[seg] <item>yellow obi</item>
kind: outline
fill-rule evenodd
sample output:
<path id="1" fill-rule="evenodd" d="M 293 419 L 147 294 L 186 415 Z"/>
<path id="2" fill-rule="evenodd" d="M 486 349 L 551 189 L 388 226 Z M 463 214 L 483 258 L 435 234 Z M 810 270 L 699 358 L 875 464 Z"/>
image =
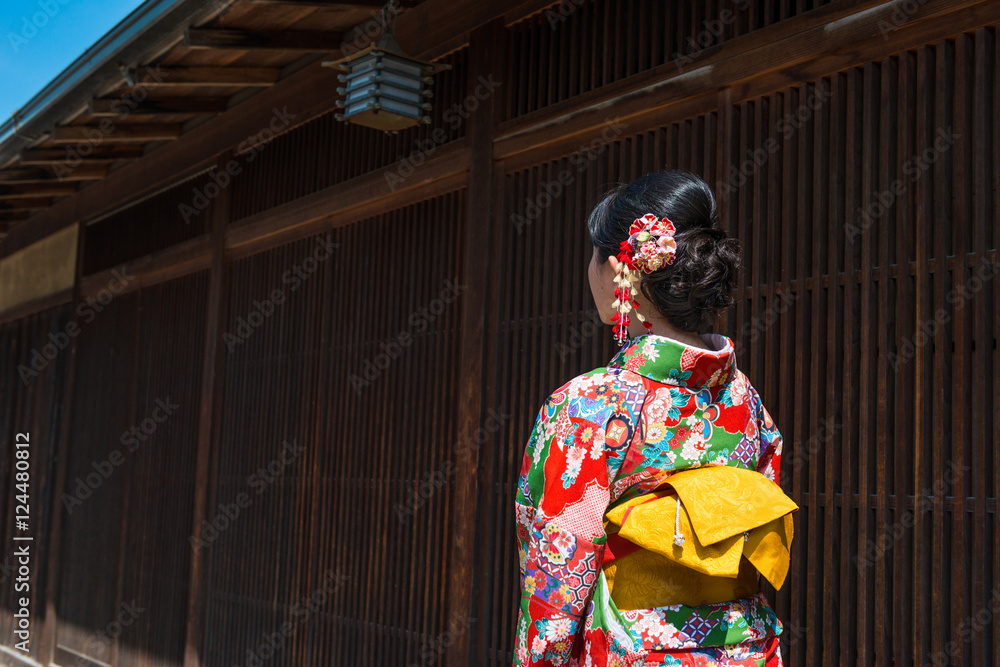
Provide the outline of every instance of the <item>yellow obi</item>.
<path id="1" fill-rule="evenodd" d="M 760 572 L 776 589 L 780 589 L 788 572 L 793 531 L 792 513 L 799 507 L 774 483 L 759 472 L 737 467 L 714 465 L 680 471 L 670 476 L 661 487 L 606 511 L 604 524 L 608 539 L 603 569 L 612 598 L 619 610 L 640 609 L 681 604 L 693 606 L 730 601 L 752 595 L 758 591 L 756 571 Z"/>

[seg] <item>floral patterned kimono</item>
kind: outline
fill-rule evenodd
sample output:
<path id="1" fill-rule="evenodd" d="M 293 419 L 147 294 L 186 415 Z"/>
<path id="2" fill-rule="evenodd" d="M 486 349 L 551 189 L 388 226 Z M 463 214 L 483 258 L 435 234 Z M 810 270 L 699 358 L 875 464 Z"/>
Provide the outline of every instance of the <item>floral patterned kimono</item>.
<path id="1" fill-rule="evenodd" d="M 525 451 L 515 500 L 521 580 L 521 597 L 514 665 L 570 666 L 719 665 L 773 667 L 781 664 L 777 638 L 783 628 L 757 585 L 762 575 L 779 588 L 787 572 L 795 504 L 777 487 L 782 438 L 754 389 L 736 366 L 732 340 L 714 333 L 702 336 L 716 351 L 689 346 L 664 336 L 646 334 L 632 339 L 607 365 L 576 377 L 555 391 L 542 405 Z"/>

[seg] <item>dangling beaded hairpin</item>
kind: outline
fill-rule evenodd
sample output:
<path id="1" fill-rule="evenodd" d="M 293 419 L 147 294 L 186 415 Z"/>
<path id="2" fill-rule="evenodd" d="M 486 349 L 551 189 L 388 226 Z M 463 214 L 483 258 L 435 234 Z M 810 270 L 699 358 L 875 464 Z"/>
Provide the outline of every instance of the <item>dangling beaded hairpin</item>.
<path id="1" fill-rule="evenodd" d="M 672 263 L 676 250 L 676 243 L 674 239 L 675 227 L 667 217 L 660 219 L 654 214 L 648 213 L 641 218 L 635 220 L 630 227 L 628 239 L 622 242 L 617 256 L 619 264 L 614 282 L 618 285 L 615 291 L 616 299 L 613 306 L 617 311 L 612 318 L 614 334 L 619 345 L 624 345 L 628 338 L 629 313 L 634 306 L 637 310 L 640 304 L 633 298 L 637 293 L 636 283 L 639 278 L 635 271 L 640 270 L 648 274 L 660 269 Z M 636 309 L 635 314 L 647 330 L 651 330 L 651 325 Z"/>

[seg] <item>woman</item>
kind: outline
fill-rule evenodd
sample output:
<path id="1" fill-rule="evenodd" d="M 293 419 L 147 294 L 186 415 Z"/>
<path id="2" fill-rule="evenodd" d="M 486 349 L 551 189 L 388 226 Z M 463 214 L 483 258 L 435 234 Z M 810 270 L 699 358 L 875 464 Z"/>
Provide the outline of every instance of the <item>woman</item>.
<path id="1" fill-rule="evenodd" d="M 787 574 L 794 505 L 777 486 L 782 439 L 754 388 L 737 368 L 731 339 L 708 331 L 732 298 L 739 262 L 739 245 L 719 228 L 714 197 L 702 179 L 681 171 L 653 173 L 610 191 L 592 211 L 588 224 L 594 251 L 589 270 L 590 285 L 603 322 L 609 324 L 622 347 L 607 365 L 576 377 L 552 393 L 540 410 L 524 454 L 515 503 L 521 573 L 521 597 L 514 665 L 612 665 L 782 665 L 777 643 L 781 625 L 758 587 L 761 575 L 778 588 Z"/>

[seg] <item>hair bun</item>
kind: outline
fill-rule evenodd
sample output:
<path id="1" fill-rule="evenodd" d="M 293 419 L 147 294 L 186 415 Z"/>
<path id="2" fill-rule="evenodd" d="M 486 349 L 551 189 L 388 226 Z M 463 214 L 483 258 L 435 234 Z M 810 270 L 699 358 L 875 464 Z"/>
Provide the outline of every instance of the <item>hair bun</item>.
<path id="1" fill-rule="evenodd" d="M 712 191 L 704 180 L 689 172 L 670 170 L 648 174 L 627 185 L 619 185 L 608 192 L 594 208 L 588 220 L 592 243 L 599 249 L 598 260 L 603 261 L 617 253 L 634 220 L 650 212 L 669 218 L 676 228 L 675 239 L 677 246 L 673 262 L 644 276 L 639 286 L 648 301 L 674 326 L 683 331 L 703 333 L 711 330 L 721 310 L 735 302 L 733 294 L 740 265 L 740 243 L 719 227 L 717 207 Z"/>
<path id="2" fill-rule="evenodd" d="M 671 305 L 667 310 L 676 326 L 689 331 L 703 332 L 710 330 L 720 311 L 734 304 L 733 293 L 738 275 L 741 256 L 740 244 L 719 227 L 690 227 L 676 236 L 677 250 L 674 260 L 663 272 L 662 279 L 649 281 L 650 287 L 660 294 L 659 302 L 670 301 Z"/>

